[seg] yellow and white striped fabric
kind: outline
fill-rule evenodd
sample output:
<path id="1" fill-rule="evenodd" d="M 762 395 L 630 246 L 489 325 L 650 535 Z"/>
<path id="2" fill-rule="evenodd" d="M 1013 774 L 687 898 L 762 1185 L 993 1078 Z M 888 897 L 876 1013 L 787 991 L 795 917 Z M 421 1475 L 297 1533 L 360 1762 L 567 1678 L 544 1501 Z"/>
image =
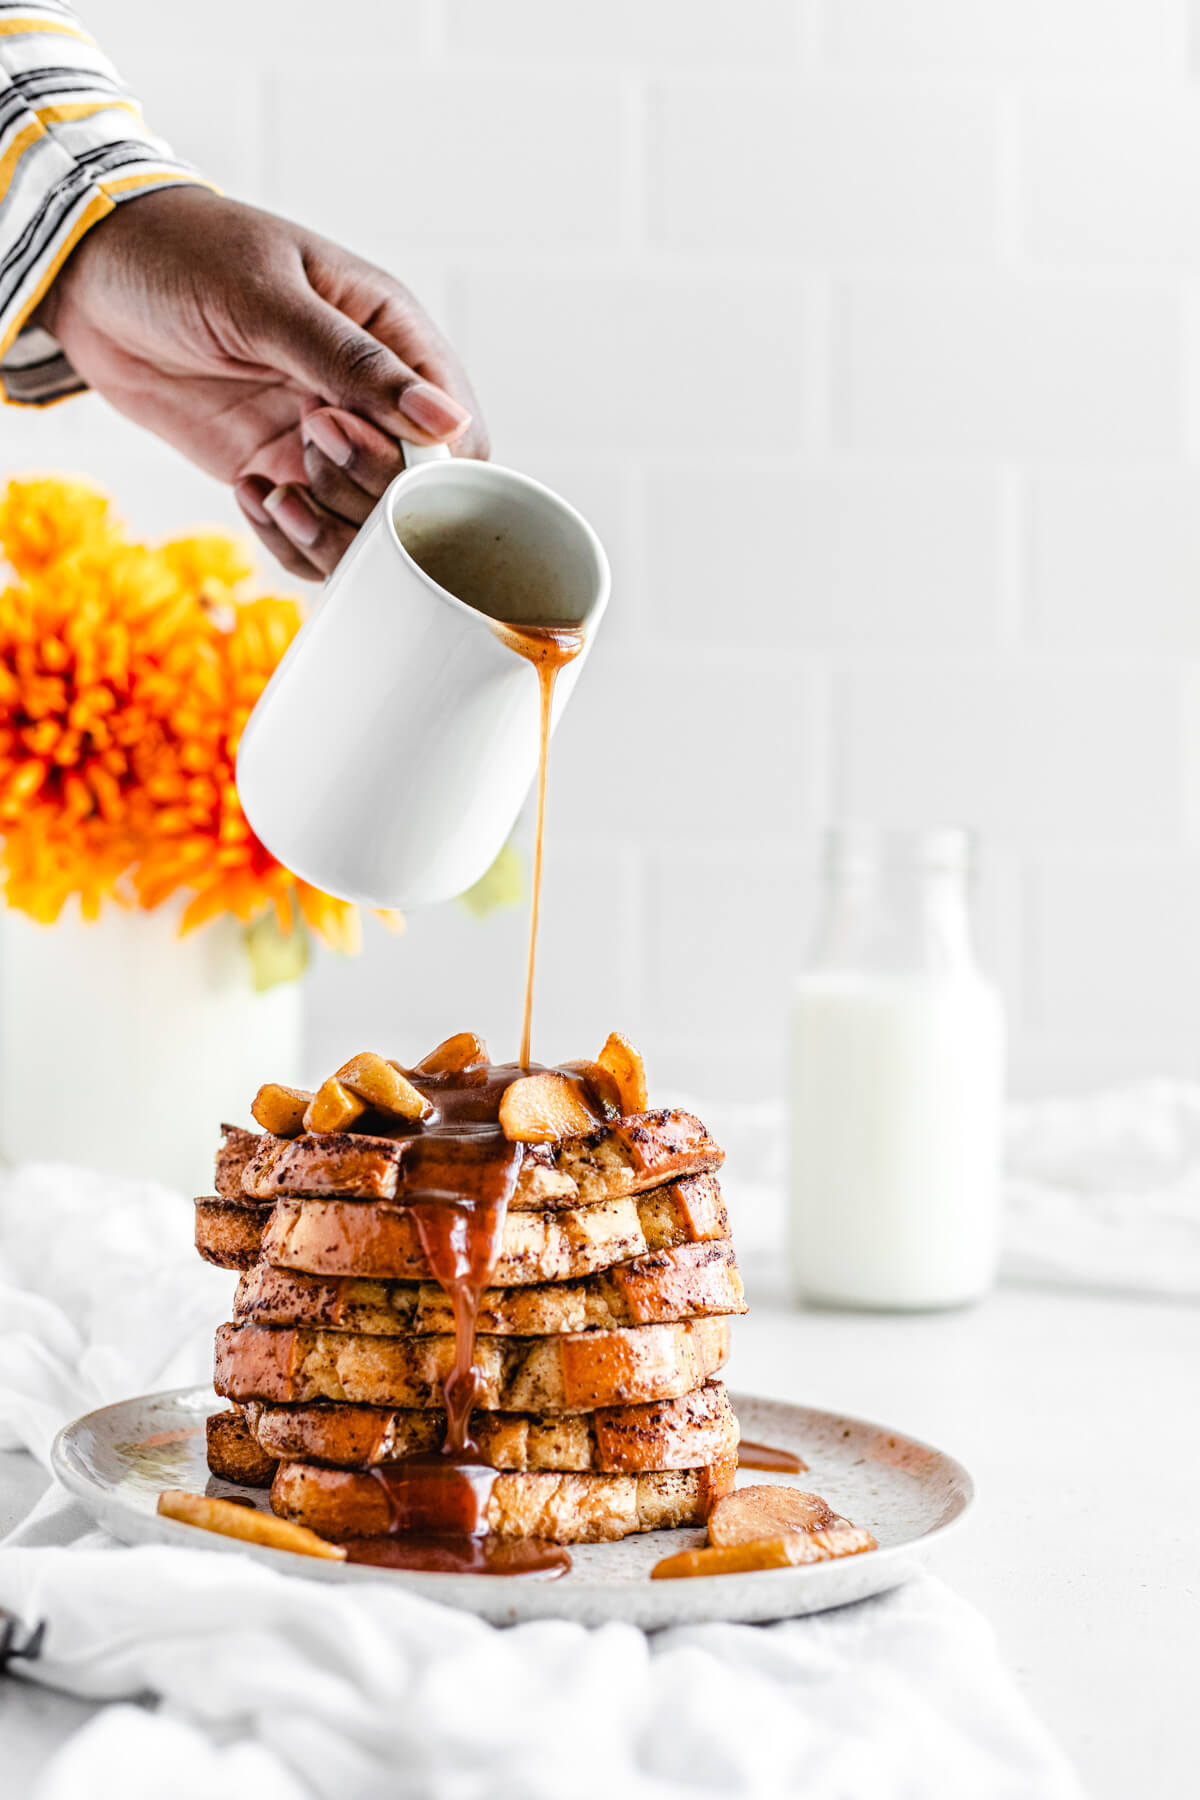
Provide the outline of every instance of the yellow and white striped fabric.
<path id="1" fill-rule="evenodd" d="M 116 71 L 68 5 L 52 0 L 28 6 L 0 0 L 0 396 L 17 404 L 44 404 L 85 387 L 51 336 L 26 323 L 72 249 L 88 229 L 126 200 L 158 187 L 201 180 L 145 127 L 138 105 L 121 83 Z"/>

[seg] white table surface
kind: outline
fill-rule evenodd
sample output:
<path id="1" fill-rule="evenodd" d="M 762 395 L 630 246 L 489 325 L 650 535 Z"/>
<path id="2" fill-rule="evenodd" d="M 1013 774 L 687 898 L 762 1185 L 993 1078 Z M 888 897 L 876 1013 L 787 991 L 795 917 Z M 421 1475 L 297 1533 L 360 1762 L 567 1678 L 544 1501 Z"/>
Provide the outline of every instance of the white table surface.
<path id="1" fill-rule="evenodd" d="M 1197 1398 L 1200 1357 L 1200 1307 L 1009 1288 L 970 1312 L 909 1317 L 788 1311 L 761 1281 L 750 1284 L 754 1313 L 738 1325 L 729 1383 L 744 1390 L 860 1414 L 920 1436 L 958 1456 L 975 1474 L 980 1494 L 971 1522 L 938 1554 L 933 1567 L 990 1618 L 1021 1688 L 1079 1766 L 1086 1789 L 1097 1800 L 1180 1800 L 1197 1794 L 1200 1718 L 1194 1690 L 1200 1632 L 1200 1439 Z M 93 1709 L 18 1681 L 0 1681 L 0 1741 L 7 1793 L 25 1795 L 54 1749 Z M 40 1490 L 44 1480 L 26 1457 L 0 1454 L 0 1533 L 10 1528 Z"/>

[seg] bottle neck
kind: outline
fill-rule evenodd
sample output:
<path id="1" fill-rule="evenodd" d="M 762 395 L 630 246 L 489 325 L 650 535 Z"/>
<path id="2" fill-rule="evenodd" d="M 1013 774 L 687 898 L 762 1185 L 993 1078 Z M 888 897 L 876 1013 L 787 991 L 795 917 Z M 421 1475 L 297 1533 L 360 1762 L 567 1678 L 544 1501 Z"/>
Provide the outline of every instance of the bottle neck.
<path id="1" fill-rule="evenodd" d="M 961 870 L 889 869 L 830 871 L 809 959 L 811 968 L 903 974 L 951 974 L 977 971 L 967 884 Z"/>

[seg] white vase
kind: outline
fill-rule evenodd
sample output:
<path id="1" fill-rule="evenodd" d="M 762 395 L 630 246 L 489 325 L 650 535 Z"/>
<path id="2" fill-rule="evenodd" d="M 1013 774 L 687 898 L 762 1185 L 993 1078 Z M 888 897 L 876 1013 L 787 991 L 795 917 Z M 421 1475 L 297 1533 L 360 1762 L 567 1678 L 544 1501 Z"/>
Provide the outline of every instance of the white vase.
<path id="1" fill-rule="evenodd" d="M 254 993 L 240 925 L 222 918 L 182 939 L 178 935 L 180 907 L 169 903 L 148 914 L 107 907 L 96 923 L 85 923 L 73 909 L 52 926 L 39 926 L 15 911 L 0 912 L 0 1152 L 7 1163 L 55 1160 L 159 1180 L 194 1195 L 212 1191 L 212 1159 L 223 1121 L 250 1124 L 249 1105 L 263 1081 L 296 1082 L 301 1051 L 301 983 L 288 982 L 261 994 Z"/>

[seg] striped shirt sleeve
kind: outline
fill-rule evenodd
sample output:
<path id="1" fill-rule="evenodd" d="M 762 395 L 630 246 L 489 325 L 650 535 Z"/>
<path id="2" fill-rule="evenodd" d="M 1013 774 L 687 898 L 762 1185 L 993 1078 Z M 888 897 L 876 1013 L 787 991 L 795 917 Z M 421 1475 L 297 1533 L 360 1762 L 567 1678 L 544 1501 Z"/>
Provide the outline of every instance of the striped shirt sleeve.
<path id="1" fill-rule="evenodd" d="M 27 322 L 81 236 L 123 202 L 155 188 L 202 180 L 146 127 L 137 104 L 70 6 L 54 0 L 25 5 L 0 0 L 0 397 L 12 403 L 41 405 L 85 388 L 52 336 Z"/>

